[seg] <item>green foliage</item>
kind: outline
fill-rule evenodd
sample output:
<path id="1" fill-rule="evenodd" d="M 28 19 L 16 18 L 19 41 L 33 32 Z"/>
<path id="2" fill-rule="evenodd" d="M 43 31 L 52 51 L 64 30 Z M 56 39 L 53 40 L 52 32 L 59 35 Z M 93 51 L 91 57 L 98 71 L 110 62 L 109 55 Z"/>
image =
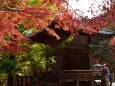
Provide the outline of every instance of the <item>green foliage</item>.
<path id="1" fill-rule="evenodd" d="M 4 72 L 9 73 L 10 72 L 15 68 L 16 64 L 15 60 L 8 60 L 4 61 L 0 66 L 0 70 L 1 68 L 0 72 Z"/>
<path id="2" fill-rule="evenodd" d="M 0 80 L 2 84 L 1 86 L 6 86 L 7 76 L 7 74 L 5 73 L 0 73 Z"/>
<path id="3" fill-rule="evenodd" d="M 23 61 L 22 60 L 24 59 L 19 60 L 18 58 L 19 61 L 17 65 L 16 66 L 15 74 L 22 76 L 26 76 L 25 75 L 27 76 L 32 75 L 32 71 L 30 61 L 25 61 L 27 60 Z"/>
<path id="4" fill-rule="evenodd" d="M 45 70 L 45 65 L 46 65 L 46 57 L 45 57 L 46 51 L 45 51 L 45 45 L 36 43 L 32 45 L 30 48 L 31 49 L 31 52 L 29 53 L 31 57 L 32 56 L 32 58 L 31 59 L 33 59 L 33 60 L 30 60 L 31 63 L 33 67 L 33 70 L 35 70 L 36 69 L 37 71 L 42 71 L 42 70 Z M 38 69 L 38 70 L 37 69 Z"/>
<path id="5" fill-rule="evenodd" d="M 11 40 L 11 38 L 8 34 L 4 34 L 5 38 L 5 40 Z"/>
<path id="6" fill-rule="evenodd" d="M 58 49 L 62 49 L 66 47 L 72 42 L 73 38 L 71 35 L 70 37 L 61 43 L 57 48 Z"/>
<path id="7" fill-rule="evenodd" d="M 51 70 L 52 65 L 55 63 L 56 63 L 55 58 L 56 53 L 60 51 L 62 49 L 69 45 L 73 39 L 73 37 L 69 37 L 69 38 L 60 44 L 58 46 L 54 48 L 48 45 L 45 45 L 41 43 L 33 43 L 32 45 L 28 44 L 22 44 L 20 45 L 28 46 L 29 48 L 29 50 L 18 56 L 17 55 L 17 60 L 18 64 L 17 65 L 17 69 L 20 71 L 16 72 L 21 75 L 25 75 L 26 73 L 26 75 L 34 73 L 39 73 L 47 70 L 47 71 Z"/>
<path id="8" fill-rule="evenodd" d="M 107 55 L 108 55 L 110 49 L 110 46 L 108 45 L 108 40 L 105 41 L 100 41 L 98 44 L 90 44 L 90 46 L 89 46 L 91 48 L 91 52 L 94 53 L 92 55 L 97 55 L 97 56 L 105 57 L 105 56 L 108 57 Z M 108 52 L 106 54 L 103 53 Z M 107 54 L 107 55 L 106 55 Z"/>
<path id="9" fill-rule="evenodd" d="M 42 0 L 30 0 L 26 3 L 32 6 L 38 5 Z"/>
<path id="10" fill-rule="evenodd" d="M 55 6 L 51 4 L 48 5 L 48 6 L 50 10 L 54 11 L 57 10 L 56 6 Z"/>
<path id="11" fill-rule="evenodd" d="M 0 73 L 7 73 L 11 72 L 15 69 L 17 62 L 16 63 L 15 59 L 10 59 L 10 55 L 6 54 L 5 56 L 5 54 L 1 54 L 0 67 Z M 4 57 L 3 58 L 3 56 L 4 56 Z"/>
<path id="12" fill-rule="evenodd" d="M 48 63 L 48 65 L 52 65 L 51 64 L 55 63 L 53 52 L 53 48 L 50 47 L 50 46 L 39 43 L 35 43 L 31 45 L 26 44 L 28 45 L 26 46 L 29 46 L 30 49 L 22 54 L 16 57 L 19 59 L 17 59 L 18 63 L 21 63 L 17 65 L 17 68 L 20 68 L 22 70 L 23 68 L 23 71 L 19 71 L 21 72 L 18 71 L 18 75 L 19 74 L 23 73 L 23 74 L 29 74 L 26 72 L 29 72 L 25 70 L 29 70 L 27 69 L 31 70 L 31 72 L 35 74 L 35 73 L 39 73 L 45 71 L 47 66 L 47 64 L 46 63 Z M 52 68 L 47 68 L 50 69 Z M 23 72 L 25 72 L 27 73 L 25 73 Z M 49 67 L 51 66 L 48 66 Z"/>
<path id="13" fill-rule="evenodd" d="M 19 24 L 18 27 L 19 32 L 23 33 L 26 29 L 22 24 Z"/>
<path id="14" fill-rule="evenodd" d="M 55 48 L 48 45 L 45 45 L 41 43 L 32 43 L 34 44 L 21 43 L 18 45 L 23 45 L 29 48 L 28 49 L 28 50 L 24 52 L 19 55 L 15 56 L 15 59 L 10 59 L 10 55 L 8 54 L 0 54 L 2 55 L 2 59 L 0 61 L 0 71 L 1 73 L 5 72 L 3 73 L 15 72 L 16 74 L 23 75 L 30 75 L 38 73 L 36 74 L 38 74 L 47 70 L 48 71 L 52 69 L 52 67 L 51 69 L 52 65 L 56 63 L 55 58 L 56 53 L 59 52 L 60 52 L 60 50 L 64 48 L 70 44 L 73 39 L 73 37 L 70 37 L 64 41 L 56 47 Z"/>
<path id="15" fill-rule="evenodd" d="M 113 64 L 115 61 L 111 55 L 110 53 L 111 49 L 111 46 L 109 44 L 109 39 L 106 40 L 98 42 L 100 43 L 95 44 L 93 43 L 88 46 L 91 48 L 90 55 L 91 57 L 95 57 L 96 56 L 100 57 L 101 62 L 102 61 L 106 61 L 111 64 Z"/>

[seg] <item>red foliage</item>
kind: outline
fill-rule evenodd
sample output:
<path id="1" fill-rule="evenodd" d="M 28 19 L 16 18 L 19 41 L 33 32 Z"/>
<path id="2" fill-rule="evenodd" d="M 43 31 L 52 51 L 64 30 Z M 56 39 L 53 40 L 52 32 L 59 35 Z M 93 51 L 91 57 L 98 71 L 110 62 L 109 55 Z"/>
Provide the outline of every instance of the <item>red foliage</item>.
<path id="1" fill-rule="evenodd" d="M 56 26 L 55 24 L 55 28 L 57 28 L 61 27 L 61 29 L 66 30 L 67 30 L 71 31 L 72 35 L 76 35 L 78 29 L 83 29 L 84 32 L 91 34 L 98 32 L 100 27 L 101 26 L 105 27 L 110 24 L 115 24 L 115 3 L 113 2 L 108 10 L 105 6 L 103 10 L 107 12 L 105 13 L 100 15 L 100 16 L 89 19 L 86 16 L 85 18 L 80 16 L 81 17 L 75 17 L 75 13 L 67 8 L 62 7 L 62 3 L 66 2 L 67 4 L 68 0 L 52 0 L 46 1 L 48 0 L 44 0 L 38 5 L 40 6 L 31 6 L 25 5 L 21 6 L 11 5 L 12 0 L 10 0 L 9 1 L 10 2 L 9 4 L 4 6 L 4 4 L 0 6 L 0 43 L 0 51 L 6 51 L 12 53 L 20 52 L 21 48 L 23 50 L 21 46 L 18 46 L 18 43 L 27 40 L 27 38 L 26 38 L 17 30 L 18 24 L 23 24 L 25 28 L 30 29 L 30 28 L 34 28 L 35 31 L 39 29 L 43 29 L 47 27 L 50 22 L 54 19 L 56 19 L 58 20 Z M 54 11 L 52 11 L 48 6 L 53 4 L 53 5 L 58 8 Z M 7 40 L 6 37 L 7 35 L 10 39 L 11 40 Z M 57 36 L 55 34 L 51 32 L 50 34 Z M 19 8 L 14 8 L 14 7 L 18 7 Z M 55 37 L 58 38 L 59 40 L 59 37 Z M 14 1 L 16 0 L 13 0 Z M 12 47 L 13 46 L 15 47 Z"/>
<path id="2" fill-rule="evenodd" d="M 14 8 L 7 6 L 0 6 L 0 32 L 1 30 L 0 35 L 0 51 L 3 52 L 7 52 L 12 54 L 16 54 L 21 52 L 21 51 L 25 50 L 25 47 L 19 46 L 20 41 L 21 42 L 25 42 L 26 40 L 26 43 L 28 39 L 24 36 L 18 31 L 18 26 L 19 24 L 23 24 L 25 28 L 30 29 L 30 28 L 34 28 L 34 30 L 45 28 L 51 20 L 52 15 L 53 16 L 50 10 L 51 9 L 49 9 L 45 6 L 41 7 L 37 6 L 33 7 L 29 6 L 23 6 L 19 8 Z"/>
<path id="3" fill-rule="evenodd" d="M 110 42 L 111 45 L 114 50 L 115 50 L 115 37 L 113 37 Z"/>
<path id="4" fill-rule="evenodd" d="M 17 53 L 18 52 L 19 53 L 21 49 L 22 52 L 21 46 L 18 45 L 18 43 L 23 42 L 28 40 L 18 31 L 13 27 L 15 26 L 13 22 L 12 24 L 12 21 L 8 20 L 10 21 L 6 21 L 2 20 L 4 21 L 0 21 L 0 32 L 1 30 L 0 35 L 0 51 L 3 52 L 9 52 L 13 54 Z"/>

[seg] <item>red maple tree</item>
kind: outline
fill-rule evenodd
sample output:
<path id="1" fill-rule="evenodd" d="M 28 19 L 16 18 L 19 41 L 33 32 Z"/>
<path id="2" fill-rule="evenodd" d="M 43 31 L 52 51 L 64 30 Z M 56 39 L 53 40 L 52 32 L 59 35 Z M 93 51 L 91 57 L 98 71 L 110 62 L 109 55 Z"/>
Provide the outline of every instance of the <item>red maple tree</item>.
<path id="1" fill-rule="evenodd" d="M 115 9 L 115 4 L 113 1 L 112 4 L 111 3 L 110 8 L 104 7 L 103 8 L 104 11 L 106 11 L 105 13 L 100 15 L 100 16 L 89 19 L 86 17 L 81 17 L 83 16 L 77 17 L 75 16 L 76 12 L 72 10 L 68 9 L 69 4 L 68 3 L 69 0 L 55 0 L 57 1 L 52 0 L 46 1 L 48 0 L 42 0 L 38 5 L 32 6 L 31 6 L 25 3 L 29 0 L 23 0 L 19 2 L 16 0 L 9 0 L 7 1 L 0 1 L 1 6 L 0 7 L 0 31 L 1 29 L 0 36 L 0 51 L 9 52 L 14 54 L 15 53 L 24 50 L 22 46 L 19 46 L 19 43 L 22 42 L 26 41 L 26 43 L 28 39 L 20 33 L 18 29 L 18 25 L 21 24 L 27 29 L 34 28 L 34 32 L 38 31 L 36 30 L 47 28 L 48 25 L 52 20 L 57 19 L 58 21 L 59 22 L 55 25 L 56 29 L 58 27 L 62 27 L 62 29 L 71 31 L 72 35 L 76 35 L 77 31 L 77 30 L 82 29 L 87 33 L 91 34 L 99 31 L 100 26 L 107 27 L 107 26 L 112 24 L 113 26 L 115 23 L 115 12 L 114 7 Z M 65 3 L 66 7 L 62 6 L 63 3 Z M 55 33 L 50 34 L 54 36 L 56 36 Z"/>

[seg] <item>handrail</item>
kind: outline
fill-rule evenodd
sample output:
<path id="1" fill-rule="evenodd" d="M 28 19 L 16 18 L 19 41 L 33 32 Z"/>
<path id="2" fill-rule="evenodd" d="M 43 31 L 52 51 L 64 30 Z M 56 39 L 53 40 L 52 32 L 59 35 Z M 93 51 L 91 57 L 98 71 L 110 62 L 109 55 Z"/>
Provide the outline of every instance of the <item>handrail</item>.
<path id="1" fill-rule="evenodd" d="M 97 71 L 98 72 L 100 70 L 62 70 L 62 72 L 96 72 Z"/>
<path id="2" fill-rule="evenodd" d="M 66 79 L 69 78 L 77 78 L 81 77 L 79 78 L 87 77 L 88 78 L 89 77 L 93 78 L 94 77 L 98 77 L 99 75 L 99 70 L 62 70 L 61 75 L 61 77 Z"/>

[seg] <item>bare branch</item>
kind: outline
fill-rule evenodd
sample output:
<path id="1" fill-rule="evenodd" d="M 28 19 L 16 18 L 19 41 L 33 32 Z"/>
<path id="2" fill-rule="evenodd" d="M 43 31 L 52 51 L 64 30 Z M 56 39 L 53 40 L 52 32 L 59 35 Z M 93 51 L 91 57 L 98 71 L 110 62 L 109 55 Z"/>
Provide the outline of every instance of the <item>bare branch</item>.
<path id="1" fill-rule="evenodd" d="M 76 9 L 74 10 L 72 6 L 65 0 L 64 1 L 72 10 L 75 14 L 75 19 L 77 14 L 77 16 L 79 16 L 77 12 L 76 13 Z M 80 16 L 82 14 L 81 12 Z"/>

